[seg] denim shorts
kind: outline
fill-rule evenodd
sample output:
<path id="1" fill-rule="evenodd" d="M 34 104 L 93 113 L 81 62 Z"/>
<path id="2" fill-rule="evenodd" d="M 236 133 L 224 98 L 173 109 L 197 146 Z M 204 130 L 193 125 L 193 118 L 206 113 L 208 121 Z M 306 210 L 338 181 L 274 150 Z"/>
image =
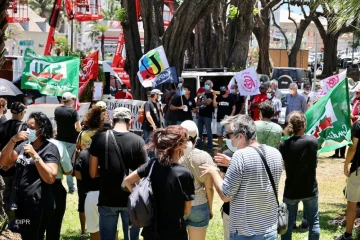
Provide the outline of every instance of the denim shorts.
<path id="1" fill-rule="evenodd" d="M 186 219 L 186 220 L 188 227 L 199 228 L 207 228 L 209 223 L 210 217 L 210 212 L 209 208 L 208 203 L 204 203 L 206 204 L 196 205 L 198 206 L 193 206 L 192 205 L 190 214 Z"/>
<path id="2" fill-rule="evenodd" d="M 218 137 L 222 137 L 226 134 L 226 130 L 225 126 L 221 125 L 221 123 L 219 122 L 217 122 L 217 135 Z"/>

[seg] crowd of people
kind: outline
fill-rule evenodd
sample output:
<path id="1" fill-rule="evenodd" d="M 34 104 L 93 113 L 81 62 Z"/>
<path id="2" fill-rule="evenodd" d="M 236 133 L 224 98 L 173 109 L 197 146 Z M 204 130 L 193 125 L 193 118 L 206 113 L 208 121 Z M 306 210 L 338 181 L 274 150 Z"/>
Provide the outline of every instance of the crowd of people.
<path id="1" fill-rule="evenodd" d="M 179 84 L 172 86 L 164 95 L 158 88 L 148 92 L 148 99 L 138 111 L 144 116 L 142 137 L 130 131 L 133 113 L 127 108 L 122 107 L 114 109 L 110 121 L 107 115 L 106 103 L 100 101 L 91 107 L 80 122 L 78 113 L 72 106 L 75 96 L 65 92 L 61 98 L 62 105 L 55 110 L 55 128 L 47 116 L 40 112 L 31 112 L 28 119 L 24 119 L 27 107 L 24 103 L 15 102 L 9 107 L 13 118 L 6 120 L 7 102 L 0 97 L 0 173 L 5 183 L 4 202 L 10 230 L 21 233 L 22 239 L 60 239 L 61 227 L 66 208 L 67 193 L 76 193 L 74 175 L 76 180 L 81 237 L 85 238 L 89 232 L 91 240 L 113 240 L 118 238 L 118 231 L 121 226 L 125 240 L 139 240 L 140 229 L 131 224 L 127 206 L 129 196 L 138 182 L 149 174 L 155 200 L 155 217 L 150 225 L 143 228 L 141 234 L 144 240 L 205 240 L 207 228 L 214 215 L 213 201 L 215 190 L 224 203 L 221 209 L 225 240 L 261 239 L 274 240 L 278 238 L 278 212 L 279 206 L 278 193 L 280 177 L 284 167 L 286 174 L 285 188 L 282 201 L 286 204 L 289 214 L 287 232 L 280 237 L 284 240 L 291 239 L 293 229 L 297 227 L 296 220 L 299 201 L 304 205 L 303 220 L 300 226 L 309 230 L 308 240 L 320 240 L 318 200 L 319 193 L 316 177 L 318 143 L 316 137 L 305 134 L 306 122 L 305 112 L 314 103 L 309 95 L 310 85 L 306 84 L 304 93 L 299 94 L 297 84 L 291 84 L 286 99 L 287 103 L 286 114 L 287 132 L 292 136 L 282 142 L 283 130 L 277 121 L 282 110 L 281 101 L 282 95 L 276 80 L 260 84 L 259 93 L 250 100 L 249 113 L 245 115 L 247 101 L 239 93 L 237 85 L 219 87 L 220 95 L 216 94 L 212 80 L 205 81 L 204 86 L 198 90 L 196 100 L 192 98 L 191 89 L 181 78 Z M 341 240 L 352 239 L 352 228 L 356 215 L 356 203 L 360 201 L 358 193 L 360 186 L 356 172 L 359 165 L 358 155 L 359 121 L 355 121 L 352 130 L 352 138 L 354 145 L 349 148 L 344 168 L 345 175 L 349 177 L 346 193 L 348 204 L 346 233 L 336 239 Z M 211 125 L 217 108 L 216 127 L 217 142 L 221 150 L 212 157 L 213 143 Z M 204 129 L 206 133 L 207 145 L 203 151 Z M 62 179 L 66 176 L 67 189 L 63 186 Z M 360 114 L 354 110 L 352 117 L 356 118 Z M 193 113 L 197 115 L 197 121 L 193 121 Z"/>

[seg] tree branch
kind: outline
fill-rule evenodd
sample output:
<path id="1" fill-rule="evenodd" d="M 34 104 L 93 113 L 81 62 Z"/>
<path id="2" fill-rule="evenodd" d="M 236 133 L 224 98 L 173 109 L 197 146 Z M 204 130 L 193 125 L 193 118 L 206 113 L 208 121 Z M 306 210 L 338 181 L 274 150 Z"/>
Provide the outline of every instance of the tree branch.
<path id="1" fill-rule="evenodd" d="M 277 27 L 282 34 L 285 40 L 285 45 L 287 51 L 288 49 L 288 39 L 285 33 L 281 27 L 276 23 L 275 18 L 273 11 L 274 10 L 270 10 L 273 18 L 273 22 L 275 27 Z"/>
<path id="2" fill-rule="evenodd" d="M 298 28 L 298 26 L 296 22 L 291 16 L 290 4 L 288 4 L 288 19 L 291 20 L 294 24 L 296 28 L 297 30 Z"/>
<path id="3" fill-rule="evenodd" d="M 283 1 L 283 2 L 276 7 L 277 8 L 271 9 L 274 11 L 278 10 L 281 6 L 285 4 L 289 4 L 289 2 Z"/>
<path id="4" fill-rule="evenodd" d="M 306 13 L 302 2 L 300 6 L 301 8 L 301 10 L 303 14 L 305 19 L 308 17 Z"/>
<path id="5" fill-rule="evenodd" d="M 324 27 L 320 21 L 318 17 L 314 19 L 313 20 L 319 32 L 322 39 L 325 39 L 327 34 L 327 33 Z"/>
<path id="6" fill-rule="evenodd" d="M 264 8 L 262 8 L 268 11 L 278 4 L 281 0 L 272 0 L 267 4 L 266 4 Z"/>

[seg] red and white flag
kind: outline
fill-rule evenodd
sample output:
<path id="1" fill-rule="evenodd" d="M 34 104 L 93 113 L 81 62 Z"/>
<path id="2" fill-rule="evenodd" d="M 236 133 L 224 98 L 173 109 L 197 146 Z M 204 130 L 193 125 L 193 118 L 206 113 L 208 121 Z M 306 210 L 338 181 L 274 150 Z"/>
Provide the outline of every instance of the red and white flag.
<path id="1" fill-rule="evenodd" d="M 97 79 L 98 75 L 98 58 L 99 52 L 98 50 L 93 53 L 89 55 L 85 58 L 82 60 L 81 65 L 79 77 L 79 91 L 78 96 L 80 99 L 80 97 L 91 79 Z"/>

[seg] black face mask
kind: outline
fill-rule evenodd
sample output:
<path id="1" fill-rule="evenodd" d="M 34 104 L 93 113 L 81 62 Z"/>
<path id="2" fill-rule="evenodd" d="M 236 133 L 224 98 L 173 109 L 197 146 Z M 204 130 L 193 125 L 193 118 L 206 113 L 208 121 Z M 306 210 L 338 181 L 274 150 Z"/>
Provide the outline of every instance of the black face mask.
<path id="1" fill-rule="evenodd" d="M 222 95 L 225 95 L 226 93 L 226 91 L 220 91 L 221 96 Z"/>
<path id="2" fill-rule="evenodd" d="M 3 112 L 3 114 L 6 114 L 7 112 L 7 108 L 5 108 Z"/>

